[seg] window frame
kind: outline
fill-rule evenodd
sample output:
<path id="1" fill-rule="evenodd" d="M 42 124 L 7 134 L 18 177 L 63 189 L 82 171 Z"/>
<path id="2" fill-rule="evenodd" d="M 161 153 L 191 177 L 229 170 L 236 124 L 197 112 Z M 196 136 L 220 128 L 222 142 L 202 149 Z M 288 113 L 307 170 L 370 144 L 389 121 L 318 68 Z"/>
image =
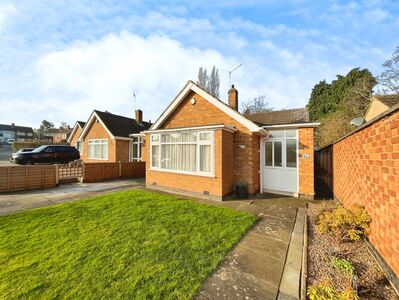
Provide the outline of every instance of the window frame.
<path id="1" fill-rule="evenodd" d="M 88 142 L 88 150 L 87 155 L 88 159 L 94 160 L 98 160 L 107 161 L 109 158 L 109 146 L 108 139 L 89 139 Z M 107 146 L 107 157 L 105 158 L 101 158 L 91 157 L 90 154 L 90 143 L 100 142 L 99 145 L 102 145 L 102 142 L 106 142 Z"/>
<path id="2" fill-rule="evenodd" d="M 215 177 L 215 151 L 214 130 L 199 130 L 195 131 L 191 130 L 187 130 L 181 131 L 177 130 L 175 131 L 170 131 L 163 133 L 154 133 L 150 134 L 150 170 L 182 174 L 200 176 L 211 177 Z M 166 168 L 162 168 L 162 144 L 172 145 L 181 144 L 196 144 L 196 171 L 191 171 L 175 170 Z M 196 142 L 162 142 L 162 135 L 169 134 L 175 134 L 177 133 L 182 134 L 186 132 L 194 133 L 198 136 Z M 211 170 L 208 172 L 200 171 L 200 145 L 207 145 L 211 146 Z M 158 167 L 153 167 L 153 157 L 152 152 L 153 146 L 158 146 Z M 210 133 L 210 140 L 200 140 L 199 135 L 203 133 Z M 158 141 L 153 141 L 153 137 L 158 136 Z"/>
<path id="3" fill-rule="evenodd" d="M 142 145 L 143 147 L 143 137 L 141 136 L 134 136 L 130 142 L 129 145 L 129 161 L 132 162 L 138 162 L 142 161 L 143 154 L 142 149 L 143 151 Z M 140 157 L 133 158 L 133 147 L 137 147 L 137 155 L 138 153 Z M 132 140 L 137 137 L 137 141 Z"/>

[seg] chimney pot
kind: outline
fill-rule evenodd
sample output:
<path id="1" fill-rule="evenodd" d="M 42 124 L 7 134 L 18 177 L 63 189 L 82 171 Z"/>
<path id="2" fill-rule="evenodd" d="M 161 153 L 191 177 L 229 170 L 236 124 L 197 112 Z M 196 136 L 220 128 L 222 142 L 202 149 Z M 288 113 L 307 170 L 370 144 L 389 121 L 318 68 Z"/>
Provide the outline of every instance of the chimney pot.
<path id="1" fill-rule="evenodd" d="M 135 111 L 135 118 L 137 123 L 142 124 L 143 121 L 142 114 L 143 116 L 143 112 L 139 109 Z"/>
<path id="2" fill-rule="evenodd" d="M 228 92 L 228 105 L 233 109 L 237 111 L 238 111 L 238 92 L 235 88 L 233 83 L 232 85 Z"/>

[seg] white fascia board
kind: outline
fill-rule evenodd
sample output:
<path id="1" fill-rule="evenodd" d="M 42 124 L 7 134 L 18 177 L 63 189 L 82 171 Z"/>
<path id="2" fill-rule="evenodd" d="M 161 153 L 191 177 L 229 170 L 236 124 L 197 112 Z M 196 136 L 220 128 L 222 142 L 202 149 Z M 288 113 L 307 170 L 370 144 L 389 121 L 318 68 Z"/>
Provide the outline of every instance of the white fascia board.
<path id="1" fill-rule="evenodd" d="M 114 139 L 121 140 L 129 140 L 130 142 L 131 138 L 127 137 L 114 136 Z"/>
<path id="2" fill-rule="evenodd" d="M 145 132 L 144 134 L 145 131 L 141 131 L 143 132 L 131 134 L 128 136 L 133 137 L 141 137 L 145 136 Z"/>
<path id="3" fill-rule="evenodd" d="M 262 128 L 266 129 L 289 128 L 307 128 L 316 127 L 320 126 L 320 122 L 316 122 L 312 123 L 305 123 L 287 124 L 269 125 L 262 126 Z"/>
<path id="4" fill-rule="evenodd" d="M 240 123 L 247 128 L 252 132 L 261 132 L 261 128 L 257 125 L 233 109 L 198 86 L 191 81 L 190 80 L 187 84 L 172 102 L 151 127 L 150 130 L 157 130 L 162 123 L 168 118 L 175 109 L 187 95 L 191 91 L 193 91 L 205 99 L 225 113 L 235 120 Z"/>
<path id="5" fill-rule="evenodd" d="M 95 119 L 99 120 L 99 121 L 105 129 L 109 135 L 111 139 L 115 139 L 115 137 L 113 135 L 105 125 L 101 119 L 96 113 L 97 112 L 93 111 L 89 119 L 86 123 L 81 134 L 79 138 L 79 142 L 83 140 L 88 131 Z"/>
<path id="6" fill-rule="evenodd" d="M 211 130 L 215 130 L 219 129 L 224 130 L 231 132 L 236 132 L 237 130 L 234 126 L 224 125 L 210 125 L 208 126 L 203 126 L 191 127 L 164 129 L 154 130 L 150 130 L 144 131 L 141 133 L 160 133 L 167 132 L 186 131 L 192 131 Z"/>

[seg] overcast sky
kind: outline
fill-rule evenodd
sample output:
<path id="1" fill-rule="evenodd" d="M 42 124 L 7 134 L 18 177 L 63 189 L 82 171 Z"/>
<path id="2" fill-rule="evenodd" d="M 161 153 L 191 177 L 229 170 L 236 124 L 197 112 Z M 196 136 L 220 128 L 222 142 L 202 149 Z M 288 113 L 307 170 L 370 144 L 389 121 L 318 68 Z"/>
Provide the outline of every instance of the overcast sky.
<path id="1" fill-rule="evenodd" d="M 322 79 L 331 80 L 338 74 L 345 74 L 353 67 L 369 68 L 374 75 L 380 75 L 383 61 L 389 58 L 399 42 L 399 1 L 315 1 L 298 0 L 284 1 L 273 0 L 207 1 L 112 1 L 78 1 L 0 0 L 0 122 L 38 127 L 42 119 L 46 119 L 57 125 L 63 120 L 72 125 L 78 120 L 85 121 L 93 109 L 105 110 L 126 116 L 133 116 L 134 107 L 132 92 L 137 95 L 137 106 L 144 111 L 144 119 L 154 121 L 189 79 L 196 81 L 199 66 L 210 68 L 215 65 L 219 68 L 221 81 L 220 98 L 225 101 L 228 87 L 228 71 L 240 64 L 243 65 L 232 74 L 241 102 L 263 94 L 272 107 L 279 109 L 306 106 L 313 85 Z"/>

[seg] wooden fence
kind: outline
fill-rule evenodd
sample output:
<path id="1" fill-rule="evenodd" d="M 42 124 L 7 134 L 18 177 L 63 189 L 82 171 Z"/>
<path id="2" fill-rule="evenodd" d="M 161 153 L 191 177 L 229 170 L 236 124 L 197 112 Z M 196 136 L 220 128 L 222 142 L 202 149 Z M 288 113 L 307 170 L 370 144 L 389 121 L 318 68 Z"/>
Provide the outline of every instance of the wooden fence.
<path id="1" fill-rule="evenodd" d="M 57 171 L 55 165 L 35 165 L 31 166 L 14 166 L 0 167 L 0 192 L 11 192 L 27 190 L 53 187 L 57 185 Z"/>
<path id="2" fill-rule="evenodd" d="M 145 177 L 145 162 L 119 162 L 117 163 L 87 163 L 83 164 L 83 182 L 95 182 L 114 179 L 121 178 L 130 178 Z"/>
<path id="3" fill-rule="evenodd" d="M 73 181 L 92 182 L 97 182 L 114 179 L 145 177 L 145 162 L 119 162 L 117 163 L 75 163 L 63 165 L 36 165 L 0 167 L 0 193 L 11 192 L 35 189 L 39 189 L 53 187 L 60 183 Z"/>

